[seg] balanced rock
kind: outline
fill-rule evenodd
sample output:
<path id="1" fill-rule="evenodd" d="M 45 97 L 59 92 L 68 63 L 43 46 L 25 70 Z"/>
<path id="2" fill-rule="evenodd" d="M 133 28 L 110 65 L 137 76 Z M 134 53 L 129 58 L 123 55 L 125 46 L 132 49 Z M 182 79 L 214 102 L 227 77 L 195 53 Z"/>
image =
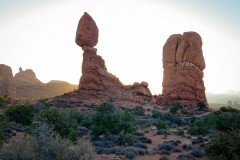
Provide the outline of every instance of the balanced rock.
<path id="1" fill-rule="evenodd" d="M 0 64 L 0 96 L 2 96 L 7 95 L 13 98 L 17 97 L 16 96 L 16 86 L 15 82 L 13 78 L 13 75 L 11 67 L 4 65 L 5 64 Z"/>
<path id="2" fill-rule="evenodd" d="M 163 62 L 164 74 L 162 86 L 163 86 L 162 94 L 167 97 L 171 98 L 175 100 L 198 101 L 202 102 L 207 103 L 205 93 L 205 89 L 203 79 L 203 75 L 204 75 L 203 71 L 205 68 L 205 61 L 203 56 L 202 47 L 202 42 L 201 38 L 199 34 L 195 32 L 186 32 L 182 35 L 178 34 L 170 36 L 166 42 L 163 48 Z"/>
<path id="3" fill-rule="evenodd" d="M 79 90 L 90 91 L 106 91 L 110 92 L 114 94 L 125 95 L 129 97 L 135 93 L 147 96 L 151 96 L 151 93 L 146 82 L 139 83 L 135 83 L 134 85 L 127 86 L 123 85 L 117 77 L 113 74 L 109 73 L 105 65 L 105 62 L 101 56 L 97 55 L 97 49 L 93 47 L 97 44 L 98 40 L 98 28 L 95 22 L 89 14 L 85 12 L 81 18 L 78 25 L 75 42 L 81 47 L 84 52 L 83 55 L 82 70 L 82 74 L 79 85 Z"/>
<path id="4" fill-rule="evenodd" d="M 84 14 L 79 21 L 76 34 L 76 38 L 75 40 L 76 44 L 80 46 L 80 47 L 87 46 L 93 47 L 97 45 L 98 41 L 98 28 L 95 22 L 91 16 L 86 12 Z"/>

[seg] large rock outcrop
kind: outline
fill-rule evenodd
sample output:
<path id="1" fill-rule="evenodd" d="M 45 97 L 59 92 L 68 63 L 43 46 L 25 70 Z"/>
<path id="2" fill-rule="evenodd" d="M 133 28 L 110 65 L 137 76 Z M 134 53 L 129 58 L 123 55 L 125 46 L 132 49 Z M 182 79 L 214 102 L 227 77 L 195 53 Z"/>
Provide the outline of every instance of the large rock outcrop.
<path id="1" fill-rule="evenodd" d="M 151 96 L 151 92 L 148 88 L 148 84 L 143 82 L 141 83 L 137 83 L 132 86 L 124 86 L 117 77 L 112 74 L 108 72 L 104 61 L 101 56 L 97 55 L 97 49 L 93 47 L 96 46 L 98 41 L 98 28 L 95 22 L 89 14 L 85 12 L 81 18 L 79 22 L 76 34 L 76 38 L 75 40 L 76 44 L 80 46 L 84 52 L 83 55 L 82 70 L 82 74 L 79 85 L 79 90 L 92 91 L 112 91 L 112 93 L 119 93 L 125 91 L 125 94 L 128 94 L 130 92 L 144 95 Z"/>
<path id="2" fill-rule="evenodd" d="M 163 62 L 164 74 L 162 86 L 163 86 L 162 94 L 165 96 L 175 100 L 194 101 L 198 101 L 207 103 L 205 93 L 205 89 L 203 79 L 204 74 L 203 71 L 205 68 L 205 61 L 203 56 L 202 47 L 202 42 L 201 38 L 199 34 L 195 32 L 186 32 L 182 35 L 178 34 L 170 36 L 166 42 L 163 48 Z"/>
<path id="3" fill-rule="evenodd" d="M 7 95 L 13 98 L 17 97 L 16 96 L 16 86 L 15 82 L 13 78 L 13 75 L 11 67 L 7 66 L 3 64 L 0 64 L 0 96 L 4 96 Z"/>

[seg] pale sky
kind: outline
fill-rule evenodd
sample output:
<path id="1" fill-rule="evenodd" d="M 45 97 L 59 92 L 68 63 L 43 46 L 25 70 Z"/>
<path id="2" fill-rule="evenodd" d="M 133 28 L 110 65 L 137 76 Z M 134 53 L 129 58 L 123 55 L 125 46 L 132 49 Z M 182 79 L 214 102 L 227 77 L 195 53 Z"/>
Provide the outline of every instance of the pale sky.
<path id="1" fill-rule="evenodd" d="M 207 92 L 218 93 L 222 93 L 231 90 L 240 90 L 240 29 L 240 0 L 194 0 L 192 1 L 186 0 L 106 0 L 102 1 L 88 0 L 0 0 L 0 64 L 5 64 L 11 66 L 14 74 L 17 73 L 20 66 L 24 69 L 33 69 L 40 80 L 45 83 L 51 80 L 63 80 L 74 84 L 78 84 L 81 74 L 82 55 L 83 51 L 75 43 L 75 37 L 78 21 L 84 12 L 88 12 L 93 18 L 97 24 L 99 29 L 99 42 L 97 46 L 98 54 L 102 56 L 105 61 L 108 71 L 115 75 L 125 84 L 130 84 L 137 82 L 145 81 L 149 83 L 149 87 L 153 94 L 160 94 L 162 90 L 162 80 L 163 76 L 162 61 L 162 49 L 168 37 L 173 34 L 181 34 L 187 31 L 196 31 L 201 35 L 203 42 L 203 52 L 206 63 L 206 68 L 204 71 L 204 81 Z"/>

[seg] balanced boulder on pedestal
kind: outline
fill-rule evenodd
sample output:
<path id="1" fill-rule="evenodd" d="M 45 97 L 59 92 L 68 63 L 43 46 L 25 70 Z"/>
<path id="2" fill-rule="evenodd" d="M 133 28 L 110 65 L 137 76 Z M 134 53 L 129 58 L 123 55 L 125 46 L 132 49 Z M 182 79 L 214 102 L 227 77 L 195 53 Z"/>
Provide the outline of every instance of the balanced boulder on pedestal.
<path id="1" fill-rule="evenodd" d="M 125 92 L 126 95 L 130 93 L 136 93 L 144 95 L 151 96 L 151 93 L 148 87 L 147 83 L 141 82 L 143 83 L 138 83 L 134 85 L 126 86 L 122 84 L 118 78 L 114 75 L 108 72 L 104 61 L 101 56 L 97 55 L 97 49 L 93 47 L 97 46 L 98 38 L 98 34 L 99 30 L 94 20 L 89 14 L 85 12 L 83 16 L 80 18 L 77 30 L 76 35 L 75 41 L 77 45 L 81 47 L 84 52 L 83 55 L 82 70 L 82 74 L 79 85 L 79 90 L 92 91 L 110 91 L 115 94 Z"/>

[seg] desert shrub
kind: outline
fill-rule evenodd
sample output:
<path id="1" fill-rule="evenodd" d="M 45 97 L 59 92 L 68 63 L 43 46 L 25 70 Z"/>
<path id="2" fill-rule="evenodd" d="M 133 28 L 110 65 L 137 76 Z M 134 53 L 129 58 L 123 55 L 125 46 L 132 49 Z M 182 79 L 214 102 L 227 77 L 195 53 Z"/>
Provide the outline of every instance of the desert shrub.
<path id="1" fill-rule="evenodd" d="M 182 136 L 184 136 L 184 131 L 182 129 L 178 129 L 177 131 L 177 135 Z"/>
<path id="2" fill-rule="evenodd" d="M 195 157 L 203 157 L 204 155 L 204 150 L 201 148 L 195 148 L 189 153 Z"/>
<path id="3" fill-rule="evenodd" d="M 170 109 L 170 113 L 174 114 L 178 113 L 176 112 L 182 108 L 182 106 L 178 103 L 174 103 Z"/>
<path id="4" fill-rule="evenodd" d="M 167 156 L 163 156 L 158 159 L 160 160 L 169 160 Z"/>
<path id="5" fill-rule="evenodd" d="M 133 111 L 133 114 L 137 116 L 143 116 L 144 114 L 144 108 L 141 106 L 136 106 Z"/>
<path id="6" fill-rule="evenodd" d="M 161 120 L 159 120 L 156 125 L 156 126 L 158 130 L 167 129 L 167 126 L 165 122 Z"/>
<path id="7" fill-rule="evenodd" d="M 153 110 L 152 113 L 152 117 L 156 119 L 159 119 L 166 122 L 167 124 L 171 126 L 172 124 L 181 125 L 183 124 L 183 120 L 177 115 L 174 115 L 170 113 L 162 113 L 156 110 Z"/>
<path id="8" fill-rule="evenodd" d="M 160 150 L 160 154 L 169 155 L 171 154 L 171 152 L 167 150 L 163 149 L 164 150 Z"/>
<path id="9" fill-rule="evenodd" d="M 5 112 L 5 114 L 9 119 L 10 121 L 14 121 L 18 123 L 20 123 L 24 125 L 30 125 L 32 122 L 32 120 L 34 116 L 33 111 L 33 107 L 31 105 L 25 104 L 21 104 L 19 105 L 13 105 L 8 108 Z"/>
<path id="10" fill-rule="evenodd" d="M 33 159 L 36 160 L 49 159 L 53 160 L 55 159 L 64 160 L 81 159 L 94 160 L 94 150 L 89 141 L 83 139 L 79 139 L 74 145 L 69 140 L 60 138 L 58 134 L 53 131 L 52 127 L 50 127 L 46 124 L 40 124 L 40 126 L 34 131 L 32 135 L 28 135 L 24 138 L 16 142 L 12 141 L 8 144 L 4 144 L 0 151 L 0 159 L 20 159 L 29 160 Z"/>
<path id="11" fill-rule="evenodd" d="M 127 147 L 122 150 L 122 154 L 126 156 L 126 157 L 130 159 L 134 159 L 139 153 L 139 149 L 138 149 L 134 147 Z"/>
<path id="12" fill-rule="evenodd" d="M 204 102 L 197 102 L 197 105 L 196 103 L 198 110 L 204 110 L 204 109 L 206 106 Z"/>
<path id="13" fill-rule="evenodd" d="M 190 133 L 192 135 L 201 135 L 209 133 L 208 130 L 209 132 L 209 125 L 207 124 L 207 120 L 203 119 L 197 119 L 193 121 L 194 122 L 189 125 L 188 133 Z"/>
<path id="14" fill-rule="evenodd" d="M 63 152 L 61 159 L 64 160 L 71 160 L 75 159 L 88 160 L 94 160 L 95 158 L 95 152 L 94 148 L 90 142 L 89 140 L 85 139 L 78 139 L 75 144 L 70 144 L 72 145 L 67 146 Z"/>
<path id="15" fill-rule="evenodd" d="M 143 143 L 147 143 L 151 144 L 152 142 L 153 141 L 149 138 L 143 136 L 139 136 L 137 139 Z"/>
<path id="16" fill-rule="evenodd" d="M 108 135 L 117 135 L 121 133 L 123 134 L 132 133 L 134 130 L 134 128 L 132 124 L 132 120 L 133 118 L 130 112 L 126 110 L 121 112 L 115 108 L 113 104 L 108 102 L 106 103 L 104 103 L 96 107 L 96 111 L 91 117 L 90 121 L 91 125 L 88 127 L 91 129 L 92 133 L 93 136 L 98 137 L 101 135 L 107 136 Z"/>
<path id="17" fill-rule="evenodd" d="M 189 154 L 180 154 L 177 158 L 177 160 L 194 160 L 193 156 Z"/>
<path id="18" fill-rule="evenodd" d="M 208 116 L 208 118 L 207 122 L 209 125 L 210 126 L 217 130 L 226 132 L 227 131 L 231 130 L 238 129 L 240 128 L 240 113 L 233 110 L 234 111 L 224 111 L 226 112 L 219 111 L 212 113 Z"/>
<path id="19" fill-rule="evenodd" d="M 232 112 L 239 113 L 240 111 L 240 110 L 236 109 L 237 108 L 233 108 L 229 107 L 231 108 L 227 107 L 229 108 L 223 107 L 222 106 L 218 112 Z"/>
<path id="20" fill-rule="evenodd" d="M 212 138 L 209 143 L 205 146 L 205 150 L 206 154 L 210 159 L 231 160 L 239 160 L 240 158 L 240 130 L 234 130 L 236 131 L 222 132 Z"/>
<path id="21" fill-rule="evenodd" d="M 48 124 L 53 125 L 55 131 L 61 135 L 63 137 L 67 137 L 72 140 L 76 140 L 78 135 L 77 128 L 78 126 L 81 122 L 83 118 L 83 114 L 77 111 L 62 111 L 55 109 L 50 108 L 48 109 L 42 110 L 40 113 L 40 121 L 44 122 Z"/>

